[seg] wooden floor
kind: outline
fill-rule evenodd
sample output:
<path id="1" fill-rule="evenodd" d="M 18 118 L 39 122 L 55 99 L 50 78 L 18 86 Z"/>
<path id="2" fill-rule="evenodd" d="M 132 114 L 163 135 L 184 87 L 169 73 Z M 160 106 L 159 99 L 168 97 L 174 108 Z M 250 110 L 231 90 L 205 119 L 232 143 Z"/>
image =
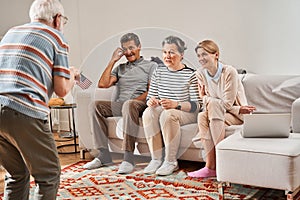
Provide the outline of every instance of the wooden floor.
<path id="1" fill-rule="evenodd" d="M 60 161 L 62 168 L 68 165 L 76 162 L 82 160 L 79 153 L 75 153 L 77 154 L 59 154 Z M 192 171 L 197 169 L 201 167 L 203 167 L 203 163 L 187 161 L 179 161 L 179 165 L 181 169 L 185 169 L 187 171 Z M 5 174 L 4 169 L 0 168 L 0 193 L 3 193 L 4 187 L 4 176 Z M 142 156 L 136 156 L 135 161 L 136 163 L 145 162 L 149 162 L 151 158 Z M 112 157 L 115 163 L 116 162 L 120 161 L 124 158 L 122 154 L 112 153 Z M 59 151 L 65 152 L 74 150 L 73 146 L 69 147 L 64 147 L 59 149 Z M 94 158 L 93 157 L 89 152 L 85 153 L 85 159 L 83 160 L 91 160 Z M 72 143 L 74 141 L 70 140 L 72 141 L 63 142 L 57 141 L 57 145 Z M 56 132 L 54 136 L 56 140 L 61 140 L 61 139 Z"/>

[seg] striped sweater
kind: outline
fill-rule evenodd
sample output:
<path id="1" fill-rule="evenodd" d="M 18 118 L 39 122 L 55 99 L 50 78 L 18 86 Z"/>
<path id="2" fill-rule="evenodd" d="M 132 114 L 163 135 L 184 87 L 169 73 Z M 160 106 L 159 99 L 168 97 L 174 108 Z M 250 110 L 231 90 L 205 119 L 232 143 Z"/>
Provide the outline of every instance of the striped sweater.
<path id="1" fill-rule="evenodd" d="M 164 65 L 159 65 L 154 72 L 152 76 L 149 90 L 147 99 L 154 97 L 160 99 L 164 98 L 181 102 L 192 101 L 196 102 L 198 109 L 200 108 L 201 102 L 198 91 L 198 84 L 197 79 L 195 75 L 195 70 L 186 66 L 182 69 L 177 71 L 171 71 Z"/>
<path id="2" fill-rule="evenodd" d="M 6 34 L 1 41 L 0 46 L 0 104 L 7 106 L 24 114 L 39 119 L 47 119 L 49 112 L 48 103 L 49 99 L 53 93 L 53 75 L 64 77 L 68 79 L 70 78 L 70 72 L 68 62 L 68 45 L 65 40 L 63 35 L 58 31 L 48 26 L 38 22 L 34 22 L 11 28 Z"/>

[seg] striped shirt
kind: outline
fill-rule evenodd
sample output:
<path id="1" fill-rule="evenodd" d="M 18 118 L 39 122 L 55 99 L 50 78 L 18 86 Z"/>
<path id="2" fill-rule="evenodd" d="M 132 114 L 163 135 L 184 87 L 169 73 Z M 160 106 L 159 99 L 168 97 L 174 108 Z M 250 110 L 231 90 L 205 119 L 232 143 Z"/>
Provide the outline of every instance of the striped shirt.
<path id="1" fill-rule="evenodd" d="M 197 79 L 195 75 L 195 70 L 186 66 L 182 69 L 177 71 L 171 71 L 164 65 L 159 65 L 154 72 L 152 77 L 148 94 L 147 99 L 154 97 L 158 99 L 162 99 L 164 98 L 180 102 L 193 101 L 196 103 L 198 109 L 200 108 L 201 102 L 199 95 Z"/>
<path id="2" fill-rule="evenodd" d="M 44 24 L 38 22 L 34 22 L 11 28 L 6 34 L 1 41 L 0 46 L 0 104 L 7 106 L 19 112 L 34 118 L 43 119 L 47 119 L 49 112 L 48 103 L 49 99 L 53 93 L 53 79 L 54 75 L 64 77 L 68 79 L 70 78 L 70 72 L 68 62 L 68 46 L 62 33 Z"/>

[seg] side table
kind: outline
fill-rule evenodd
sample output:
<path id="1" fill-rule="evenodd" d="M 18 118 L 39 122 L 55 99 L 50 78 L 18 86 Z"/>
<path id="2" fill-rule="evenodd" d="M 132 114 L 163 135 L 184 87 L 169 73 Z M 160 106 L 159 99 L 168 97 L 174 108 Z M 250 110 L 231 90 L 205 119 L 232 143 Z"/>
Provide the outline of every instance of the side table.
<path id="1" fill-rule="evenodd" d="M 77 134 L 76 136 L 76 131 L 75 120 L 74 115 L 75 109 L 77 106 L 77 104 L 73 103 L 74 104 L 70 104 L 49 106 L 50 110 L 53 109 L 69 110 L 68 111 L 69 129 L 69 130 L 72 135 L 73 139 L 73 143 L 69 144 L 65 144 L 57 146 L 57 149 L 68 146 L 74 146 L 74 151 L 68 152 L 62 152 L 58 151 L 59 154 L 64 154 L 79 153 L 79 151 L 77 149 L 78 144 L 77 144 L 76 140 Z M 53 132 L 52 122 L 52 118 L 51 113 L 50 111 L 50 124 L 51 132 Z M 71 114 L 72 116 L 72 122 L 71 119 Z M 65 141 L 69 141 L 71 140 L 67 140 Z"/>

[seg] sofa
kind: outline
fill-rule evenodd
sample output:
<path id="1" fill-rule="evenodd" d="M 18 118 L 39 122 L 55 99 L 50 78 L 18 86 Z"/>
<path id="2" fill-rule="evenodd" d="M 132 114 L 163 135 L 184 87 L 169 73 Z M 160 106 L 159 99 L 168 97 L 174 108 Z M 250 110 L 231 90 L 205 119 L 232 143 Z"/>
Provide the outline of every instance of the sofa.
<path id="1" fill-rule="evenodd" d="M 293 80 L 299 76 L 287 75 L 265 75 L 253 74 L 249 74 L 240 74 L 240 77 L 244 86 L 249 105 L 255 105 L 257 109 L 256 112 L 269 113 L 291 113 L 292 117 L 291 126 L 291 130 L 300 132 L 298 123 L 300 119 L 300 109 L 292 109 L 300 106 L 300 86 L 298 85 L 285 86 L 288 81 Z M 79 136 L 79 144 L 81 148 L 86 151 L 88 150 L 96 153 L 93 147 L 88 111 L 89 113 L 89 105 L 96 100 L 111 100 L 114 98 L 116 91 L 116 87 L 114 86 L 108 89 L 92 88 L 87 90 L 77 91 L 75 96 L 75 100 L 77 104 L 76 116 L 76 123 Z M 198 131 L 197 123 L 187 125 L 181 126 L 182 138 L 178 154 L 178 158 L 183 160 L 198 161 L 205 161 L 204 157 L 205 153 L 200 141 L 193 142 Z M 121 147 L 123 138 L 122 131 L 122 124 L 123 122 L 121 117 L 108 117 L 109 143 L 110 151 L 115 152 L 122 153 Z M 138 134 L 138 141 L 136 144 L 136 149 L 134 153 L 137 155 L 149 156 L 149 151 L 147 143 L 144 137 L 144 131 L 142 125 L 141 125 Z M 239 134 L 243 127 L 234 125 L 226 128 L 226 137 L 233 134 Z M 141 119 L 140 124 L 142 124 Z"/>

